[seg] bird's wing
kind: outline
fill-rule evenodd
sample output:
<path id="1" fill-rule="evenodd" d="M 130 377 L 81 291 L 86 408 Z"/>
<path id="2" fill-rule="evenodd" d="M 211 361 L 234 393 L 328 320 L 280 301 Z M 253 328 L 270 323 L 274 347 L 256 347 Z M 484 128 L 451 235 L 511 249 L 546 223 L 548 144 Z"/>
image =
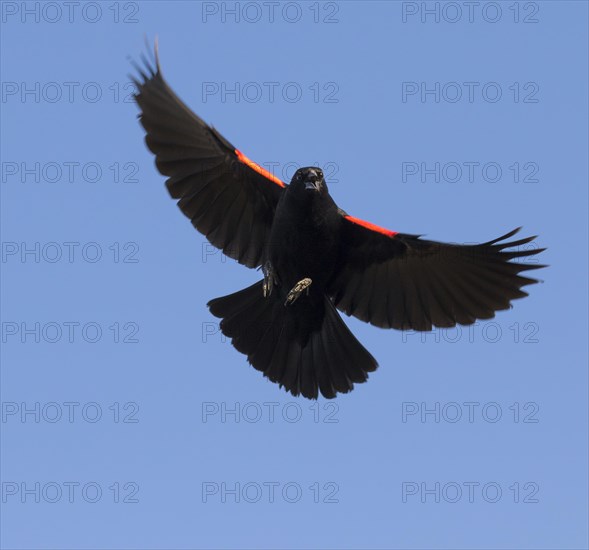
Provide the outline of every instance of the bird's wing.
<path id="1" fill-rule="evenodd" d="M 265 243 L 269 240 L 270 230 L 277 204 L 286 185 L 279 179 L 249 159 L 233 146 L 217 131 L 208 125 L 188 108 L 171 89 L 162 76 L 156 46 L 156 58 L 153 65 L 144 58 L 145 70 L 135 64 L 140 76 L 133 79 L 137 89 L 135 99 L 141 110 L 140 121 L 146 131 L 146 144 L 156 157 L 156 165 L 161 174 L 167 176 L 166 187 L 182 211 L 208 240 L 230 257 L 249 267 L 259 267 Z"/>
<path id="2" fill-rule="evenodd" d="M 329 293 L 338 309 L 378 327 L 426 331 L 436 327 L 452 327 L 458 324 L 466 325 L 474 323 L 476 319 L 491 319 L 496 311 L 510 308 L 510 300 L 528 295 L 520 288 L 538 280 L 520 276 L 520 272 L 545 266 L 532 263 L 521 263 L 520 257 L 536 254 L 545 249 L 524 249 L 535 237 L 506 242 L 519 228 L 489 242 L 475 245 L 446 244 L 422 239 L 418 236 L 393 232 L 353 217 L 341 211 L 343 219 L 340 261 L 336 268 L 336 274 L 329 287 Z"/>

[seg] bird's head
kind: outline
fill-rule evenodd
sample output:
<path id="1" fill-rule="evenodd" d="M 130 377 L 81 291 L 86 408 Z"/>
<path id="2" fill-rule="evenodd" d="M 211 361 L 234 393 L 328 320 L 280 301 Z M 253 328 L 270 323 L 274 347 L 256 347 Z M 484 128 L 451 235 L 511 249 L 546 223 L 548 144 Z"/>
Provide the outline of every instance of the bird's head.
<path id="1" fill-rule="evenodd" d="M 308 193 L 318 193 L 320 194 L 327 193 L 327 187 L 322 170 L 317 167 L 305 167 L 297 170 L 293 176 L 290 184 L 298 191 L 304 191 Z"/>

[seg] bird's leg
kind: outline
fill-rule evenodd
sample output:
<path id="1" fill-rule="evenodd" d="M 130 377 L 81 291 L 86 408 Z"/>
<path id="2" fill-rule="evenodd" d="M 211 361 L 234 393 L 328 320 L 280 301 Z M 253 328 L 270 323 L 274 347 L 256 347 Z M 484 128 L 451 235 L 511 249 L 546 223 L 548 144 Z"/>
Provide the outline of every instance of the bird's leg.
<path id="1" fill-rule="evenodd" d="M 293 304 L 306 289 L 307 296 L 309 293 L 309 288 L 313 281 L 309 278 L 304 278 L 295 284 L 288 294 L 286 300 L 284 304 L 285 306 Z"/>
<path id="2" fill-rule="evenodd" d="M 264 279 L 263 286 L 263 296 L 267 297 L 271 295 L 274 285 L 278 283 L 277 279 L 276 274 L 270 262 L 266 262 L 263 266 Z"/>

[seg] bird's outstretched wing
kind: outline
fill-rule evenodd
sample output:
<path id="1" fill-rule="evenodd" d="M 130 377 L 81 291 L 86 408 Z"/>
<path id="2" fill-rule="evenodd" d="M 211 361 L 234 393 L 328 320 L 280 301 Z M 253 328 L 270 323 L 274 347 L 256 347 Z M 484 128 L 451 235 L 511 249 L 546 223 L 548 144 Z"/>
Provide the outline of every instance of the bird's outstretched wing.
<path id="1" fill-rule="evenodd" d="M 434 327 L 449 327 L 472 324 L 475 320 L 493 318 L 496 311 L 510 308 L 510 300 L 528 295 L 520 288 L 538 281 L 518 274 L 523 271 L 544 267 L 538 264 L 511 260 L 539 253 L 543 248 L 512 250 L 531 243 L 535 236 L 507 242 L 519 229 L 510 232 L 494 240 L 482 244 L 470 245 L 447 244 L 421 239 L 417 236 L 393 232 L 350 216 L 342 211 L 342 245 L 339 264 L 336 268 L 336 275 L 330 285 L 329 292 L 338 309 L 376 326 L 406 330 L 428 331 Z"/>
<path id="2" fill-rule="evenodd" d="M 260 266 L 264 246 L 269 240 L 270 230 L 276 207 L 285 186 L 283 182 L 245 156 L 217 131 L 208 125 L 188 108 L 169 87 L 161 73 L 156 44 L 155 59 L 152 64 L 143 56 L 144 68 L 134 64 L 140 76 L 132 79 L 137 88 L 135 99 L 141 110 L 140 121 L 146 131 L 146 144 L 156 157 L 156 166 L 162 175 L 168 176 L 166 185 L 172 197 L 179 200 L 178 205 L 197 230 L 204 234 L 209 241 L 230 257 L 249 267 Z"/>

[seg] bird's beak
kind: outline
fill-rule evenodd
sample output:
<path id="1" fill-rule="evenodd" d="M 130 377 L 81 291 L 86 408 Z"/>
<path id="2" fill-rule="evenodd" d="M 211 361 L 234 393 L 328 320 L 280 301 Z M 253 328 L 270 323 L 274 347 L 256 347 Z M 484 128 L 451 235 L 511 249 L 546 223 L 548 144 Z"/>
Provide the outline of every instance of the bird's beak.
<path id="1" fill-rule="evenodd" d="M 306 190 L 310 190 L 319 191 L 320 189 L 320 182 L 319 180 L 315 180 L 313 181 L 309 180 L 305 182 L 305 188 Z"/>

